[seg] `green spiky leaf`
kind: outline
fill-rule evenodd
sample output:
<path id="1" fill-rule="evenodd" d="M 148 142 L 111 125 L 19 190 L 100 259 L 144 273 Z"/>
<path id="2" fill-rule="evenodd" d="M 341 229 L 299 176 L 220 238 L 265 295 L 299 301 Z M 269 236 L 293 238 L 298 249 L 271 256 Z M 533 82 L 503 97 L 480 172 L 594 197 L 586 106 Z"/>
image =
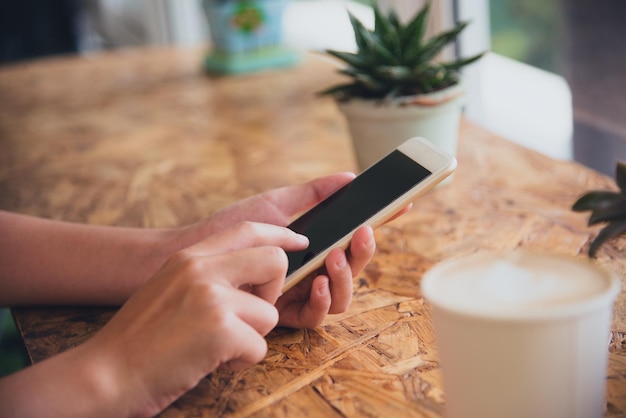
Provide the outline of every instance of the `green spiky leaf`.
<path id="1" fill-rule="evenodd" d="M 589 257 L 594 258 L 596 255 L 597 251 L 602 245 L 611 240 L 623 234 L 626 230 L 626 221 L 620 221 L 618 222 L 612 223 L 603 228 L 592 242 L 589 249 L 588 253 Z"/>
<path id="2" fill-rule="evenodd" d="M 450 62 L 446 63 L 442 63 L 442 66 L 446 68 L 448 70 L 457 70 L 465 66 L 473 63 L 483 57 L 484 53 L 481 53 L 471 57 Z"/>
<path id="3" fill-rule="evenodd" d="M 400 39 L 401 39 L 403 31 L 404 31 L 404 27 L 400 21 L 397 14 L 393 8 L 389 11 L 389 12 L 386 18 L 389 22 L 389 23 L 395 30 L 399 38 Z M 380 19 L 385 19 L 385 17 L 381 12 Z"/>
<path id="4" fill-rule="evenodd" d="M 604 206 L 599 206 L 594 208 L 588 222 L 589 225 L 593 225 L 604 222 L 612 222 L 620 220 L 626 220 L 626 199 L 623 199 L 614 203 L 610 205 Z"/>
<path id="5" fill-rule="evenodd" d="M 324 90 L 320 94 L 333 96 L 340 100 L 347 100 L 353 97 L 391 99 L 396 97 L 426 93 L 440 90 L 458 82 L 460 69 L 480 59 L 482 54 L 442 64 L 436 62 L 436 58 L 445 46 L 455 41 L 468 23 L 460 23 L 453 28 L 429 39 L 425 39 L 426 28 L 430 7 L 428 2 L 408 23 L 402 24 L 393 10 L 386 14 L 374 5 L 375 28 L 371 30 L 367 28 L 353 15 L 349 13 L 350 21 L 354 32 L 357 49 L 355 53 L 332 50 L 325 51 L 330 55 L 344 62 L 348 66 L 338 71 L 343 75 L 352 78 L 353 82 Z"/>
<path id="6" fill-rule="evenodd" d="M 385 84 L 367 74 L 360 73 L 355 76 L 356 81 L 367 88 L 373 91 L 381 91 L 385 89 Z"/>
<path id="7" fill-rule="evenodd" d="M 412 74 L 411 69 L 405 66 L 399 66 L 388 65 L 379 67 L 375 73 L 382 78 L 388 80 L 398 80 L 400 81 L 405 80 L 409 80 Z"/>
<path id="8" fill-rule="evenodd" d="M 345 95 L 350 95 L 350 93 L 357 90 L 358 84 L 354 83 L 344 83 L 346 84 L 341 84 L 333 86 L 325 90 L 316 93 L 321 96 L 326 95 L 331 95 L 339 97 L 339 98 Z"/>
<path id="9" fill-rule="evenodd" d="M 601 190 L 590 191 L 579 197 L 572 207 L 573 211 L 592 211 L 587 224 L 594 225 L 600 223 L 608 223 L 599 233 L 592 242 L 589 251 L 589 257 L 595 257 L 597 250 L 605 243 L 610 240 L 618 237 L 626 232 L 626 164 L 618 162 L 616 168 L 615 180 L 621 192 Z"/>
<path id="10" fill-rule="evenodd" d="M 444 47 L 453 42 L 467 25 L 469 23 L 465 22 L 459 24 L 451 30 L 443 33 L 431 39 L 422 47 L 415 47 L 407 57 L 407 61 L 411 62 L 418 61 L 422 62 L 425 61 L 431 61 L 440 54 Z"/>
<path id="11" fill-rule="evenodd" d="M 430 9 L 430 2 L 424 6 L 424 7 L 408 24 L 402 34 L 402 44 L 413 44 L 422 45 L 424 36 L 426 32 L 426 28 Z"/>
<path id="12" fill-rule="evenodd" d="M 387 19 L 385 19 L 378 7 L 374 5 L 375 27 L 374 32 L 379 39 L 397 56 L 402 55 L 402 44 L 398 32 L 398 28 Z"/>
<path id="13" fill-rule="evenodd" d="M 348 12 L 349 19 L 353 29 L 355 35 L 355 39 L 357 46 L 360 50 L 367 50 L 367 45 L 365 40 L 363 34 L 368 31 L 364 26 L 361 21 L 356 18 L 352 13 Z"/>
<path id="14" fill-rule="evenodd" d="M 356 68 L 364 68 L 366 69 L 370 67 L 370 64 L 364 56 L 348 52 L 339 51 L 333 50 L 326 50 L 326 53 L 335 57 L 343 61 L 349 65 Z"/>
<path id="15" fill-rule="evenodd" d="M 583 195 L 576 201 L 572 207 L 573 210 L 579 212 L 592 210 L 599 208 L 607 207 L 615 203 L 620 201 L 624 198 L 621 194 L 611 191 L 592 191 Z"/>

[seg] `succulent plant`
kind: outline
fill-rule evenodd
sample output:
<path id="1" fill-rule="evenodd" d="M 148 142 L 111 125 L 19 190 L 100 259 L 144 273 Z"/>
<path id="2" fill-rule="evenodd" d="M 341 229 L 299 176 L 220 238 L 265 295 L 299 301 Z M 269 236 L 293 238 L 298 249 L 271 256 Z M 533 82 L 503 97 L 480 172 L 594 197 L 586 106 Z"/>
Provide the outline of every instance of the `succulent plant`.
<path id="1" fill-rule="evenodd" d="M 459 69 L 479 59 L 484 54 L 479 54 L 469 58 L 454 60 L 450 62 L 437 62 L 436 58 L 444 47 L 454 41 L 467 26 L 467 22 L 458 23 L 453 29 L 441 33 L 429 39 L 425 39 L 426 27 L 431 3 L 427 3 L 407 24 L 401 23 L 396 13 L 392 10 L 387 14 L 383 14 L 378 7 L 374 6 L 375 26 L 373 30 L 367 29 L 354 15 L 348 13 L 354 31 L 357 48 L 355 53 L 327 49 L 326 53 L 346 63 L 347 67 L 340 69 L 339 73 L 352 78 L 351 82 L 334 86 L 318 94 L 330 95 L 341 101 L 356 97 L 371 99 L 390 99 L 438 91 L 459 82 Z"/>
<path id="2" fill-rule="evenodd" d="M 587 224 L 592 225 L 600 223 L 608 223 L 598 234 L 591 243 L 588 253 L 590 257 L 595 257 L 597 251 L 604 243 L 621 235 L 626 231 L 626 163 L 617 162 L 615 178 L 619 191 L 615 191 L 597 190 L 588 192 L 581 196 L 574 204 L 572 208 L 576 212 L 588 211 L 592 211 Z"/>

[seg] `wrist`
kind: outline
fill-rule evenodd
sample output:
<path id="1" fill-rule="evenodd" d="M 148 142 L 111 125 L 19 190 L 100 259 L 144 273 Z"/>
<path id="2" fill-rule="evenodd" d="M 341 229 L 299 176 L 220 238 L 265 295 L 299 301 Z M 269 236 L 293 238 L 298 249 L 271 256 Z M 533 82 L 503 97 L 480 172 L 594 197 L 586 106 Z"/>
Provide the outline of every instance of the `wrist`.
<path id="1" fill-rule="evenodd" d="M 91 355 L 80 346 L 22 370 L 0 380 L 0 415 L 16 417 L 61 416 L 68 418 L 79 417 L 122 417 L 135 415 L 130 402 L 126 398 L 127 382 L 122 381 L 108 365 L 106 359 L 95 355 Z"/>
<path id="2" fill-rule="evenodd" d="M 205 221 L 200 222 L 177 228 L 169 231 L 168 241 L 168 247 L 172 254 L 176 252 L 189 247 L 201 241 L 213 233 L 209 224 Z"/>
<path id="3" fill-rule="evenodd" d="M 184 233 L 184 228 L 172 228 L 170 229 L 152 229 L 140 230 L 136 240 L 126 247 L 126 257 L 128 261 L 125 268 L 124 273 L 127 273 L 125 279 L 119 281 L 121 293 L 116 303 L 123 304 L 131 295 L 145 284 L 162 266 L 175 252 L 182 248 L 181 238 Z"/>
<path id="4" fill-rule="evenodd" d="M 144 389 L 143 380 L 125 362 L 125 356 L 121 353 L 116 352 L 114 348 L 96 336 L 74 350 L 72 363 L 78 372 L 78 379 L 81 383 L 81 388 L 75 393 L 81 393 L 83 398 L 90 401 L 83 406 L 83 416 L 108 417 L 150 417 L 156 415 L 159 411 L 156 406 L 152 405 Z"/>

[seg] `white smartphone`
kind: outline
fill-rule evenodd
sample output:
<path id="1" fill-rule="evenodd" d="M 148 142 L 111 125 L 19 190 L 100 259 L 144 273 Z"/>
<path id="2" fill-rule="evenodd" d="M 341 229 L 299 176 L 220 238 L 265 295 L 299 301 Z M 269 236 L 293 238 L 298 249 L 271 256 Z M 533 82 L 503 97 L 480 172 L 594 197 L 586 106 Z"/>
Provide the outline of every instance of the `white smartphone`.
<path id="1" fill-rule="evenodd" d="M 309 238 L 309 247 L 302 251 L 287 252 L 289 265 L 286 279 L 282 291 L 286 292 L 304 278 L 322 266 L 329 252 L 336 247 L 347 248 L 354 233 L 360 226 L 367 225 L 375 228 L 383 224 L 411 202 L 428 191 L 452 173 L 456 167 L 455 158 L 434 147 L 431 143 L 422 138 L 412 138 L 403 143 L 399 147 L 365 170 L 352 181 L 331 195 L 287 226 L 289 228 Z"/>

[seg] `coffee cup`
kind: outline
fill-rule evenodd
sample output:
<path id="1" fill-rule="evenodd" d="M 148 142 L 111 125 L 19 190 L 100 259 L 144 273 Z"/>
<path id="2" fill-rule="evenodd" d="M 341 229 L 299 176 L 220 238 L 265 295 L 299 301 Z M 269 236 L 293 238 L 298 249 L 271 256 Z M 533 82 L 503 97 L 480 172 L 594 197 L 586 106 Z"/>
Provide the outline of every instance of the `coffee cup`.
<path id="1" fill-rule="evenodd" d="M 424 275 L 422 282 L 423 296 L 431 304 L 446 403 L 446 416 L 450 418 L 591 418 L 602 416 L 605 399 L 609 331 L 613 313 L 613 302 L 620 289 L 620 282 L 607 271 L 585 258 L 518 250 L 507 254 L 497 253 L 481 254 L 445 261 L 435 266 Z"/>

